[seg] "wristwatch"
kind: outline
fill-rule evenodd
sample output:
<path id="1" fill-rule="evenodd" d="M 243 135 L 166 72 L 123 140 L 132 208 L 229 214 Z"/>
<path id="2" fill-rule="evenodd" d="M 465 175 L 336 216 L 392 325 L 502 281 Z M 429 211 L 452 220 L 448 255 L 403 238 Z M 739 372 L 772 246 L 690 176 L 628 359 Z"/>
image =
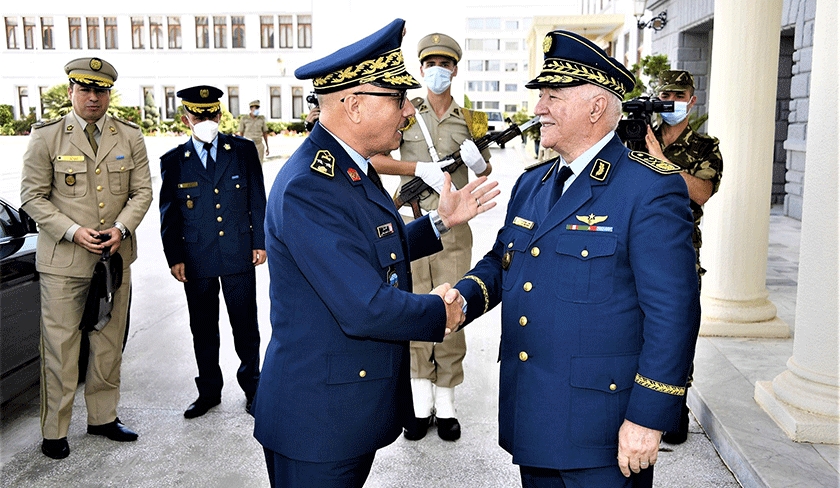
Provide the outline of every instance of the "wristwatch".
<path id="1" fill-rule="evenodd" d="M 114 222 L 114 227 L 118 229 L 120 231 L 121 235 L 121 239 L 123 240 L 127 237 L 128 233 L 128 231 L 126 227 L 120 222 Z"/>
<path id="2" fill-rule="evenodd" d="M 437 230 L 440 235 L 442 235 L 450 230 L 445 224 L 442 220 L 437 210 L 433 210 L 429 212 L 429 216 L 433 224 Z"/>

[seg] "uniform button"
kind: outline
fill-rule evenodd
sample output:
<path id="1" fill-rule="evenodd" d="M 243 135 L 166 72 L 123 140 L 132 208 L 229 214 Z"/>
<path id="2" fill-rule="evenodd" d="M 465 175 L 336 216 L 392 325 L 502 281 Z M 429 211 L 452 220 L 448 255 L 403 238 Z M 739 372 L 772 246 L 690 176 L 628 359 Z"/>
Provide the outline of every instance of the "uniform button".
<path id="1" fill-rule="evenodd" d="M 527 325 L 528 321 L 528 320 L 526 316 L 521 316 L 519 320 L 519 324 L 522 326 L 523 326 Z"/>
<path id="2" fill-rule="evenodd" d="M 514 247 L 513 246 L 513 242 L 510 242 L 507 247 L 510 248 Z"/>
<path id="3" fill-rule="evenodd" d="M 241 187 L 239 186 L 241 185 L 237 184 L 236 183 L 235 188 L 239 189 Z"/>
<path id="4" fill-rule="evenodd" d="M 217 188 L 215 189 L 214 190 L 215 194 L 219 194 L 219 189 Z"/>
<path id="5" fill-rule="evenodd" d="M 611 384 L 610 384 L 609 388 L 611 391 L 615 391 L 617 389 L 617 385 L 613 383 Z"/>
<path id="6" fill-rule="evenodd" d="M 101 173 L 101 168 L 96 168 L 95 172 L 97 175 Z"/>
<path id="7" fill-rule="evenodd" d="M 98 206 L 100 207 L 98 208 L 104 208 L 105 204 L 104 202 L 100 202 Z"/>
<path id="8" fill-rule="evenodd" d="M 221 205 L 217 203 L 215 207 L 216 209 L 220 209 L 221 207 Z"/>
<path id="9" fill-rule="evenodd" d="M 527 361 L 529 356 L 528 356 L 527 352 L 523 351 L 522 350 L 519 354 L 519 359 L 524 362 Z"/>
<path id="10" fill-rule="evenodd" d="M 72 174 L 74 172 L 73 169 L 68 168 L 67 171 L 68 174 Z"/>
<path id="11" fill-rule="evenodd" d="M 531 254 L 533 257 L 537 257 L 540 253 L 540 249 L 536 246 L 531 249 Z"/>
<path id="12" fill-rule="evenodd" d="M 531 282 L 525 282 L 523 286 L 523 290 L 526 292 L 528 292 L 532 290 L 533 286 Z"/>
<path id="13" fill-rule="evenodd" d="M 392 260 L 396 260 L 397 257 L 395 253 L 391 253 L 390 256 Z"/>
<path id="14" fill-rule="evenodd" d="M 588 250 L 585 249 L 580 252 L 581 256 L 585 258 L 588 257 L 589 254 Z"/>
<path id="15" fill-rule="evenodd" d="M 223 220 L 224 219 L 220 216 L 217 217 L 217 222 L 222 222 Z"/>
<path id="16" fill-rule="evenodd" d="M 219 236 L 224 236 L 224 231 L 219 231 Z"/>
<path id="17" fill-rule="evenodd" d="M 104 225 L 105 223 L 105 219 L 101 219 L 100 221 L 101 222 L 99 223 Z"/>
<path id="18" fill-rule="evenodd" d="M 100 193 L 103 189 L 104 188 L 100 185 L 96 187 L 97 191 L 100 191 Z"/>
<path id="19" fill-rule="evenodd" d="M 123 167 L 122 165 L 120 168 L 120 171 L 124 171 L 125 169 L 124 165 Z"/>
<path id="20" fill-rule="evenodd" d="M 366 377 L 367 374 L 365 370 L 361 370 L 359 373 L 359 376 L 362 378 Z"/>

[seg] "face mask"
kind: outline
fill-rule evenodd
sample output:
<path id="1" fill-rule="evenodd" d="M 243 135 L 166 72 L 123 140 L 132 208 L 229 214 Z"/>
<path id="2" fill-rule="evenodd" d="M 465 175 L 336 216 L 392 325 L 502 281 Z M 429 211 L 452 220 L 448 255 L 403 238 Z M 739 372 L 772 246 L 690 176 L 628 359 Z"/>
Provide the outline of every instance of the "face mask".
<path id="1" fill-rule="evenodd" d="M 450 87 L 451 83 L 452 72 L 443 67 L 435 66 L 424 68 L 424 81 L 428 89 L 437 94 L 442 94 L 446 89 Z"/>
<path id="2" fill-rule="evenodd" d="M 688 113 L 687 107 L 688 103 L 686 102 L 674 101 L 674 112 L 664 112 L 660 113 L 663 120 L 666 124 L 673 126 L 678 124 L 684 120 L 687 117 Z"/>
<path id="3" fill-rule="evenodd" d="M 206 120 L 192 126 L 191 126 L 194 136 L 202 142 L 212 142 L 216 137 L 218 133 L 218 123 L 211 120 Z"/>
<path id="4" fill-rule="evenodd" d="M 255 117 L 256 116 L 259 116 L 260 112 L 260 110 L 259 109 L 255 109 L 253 113 Z"/>

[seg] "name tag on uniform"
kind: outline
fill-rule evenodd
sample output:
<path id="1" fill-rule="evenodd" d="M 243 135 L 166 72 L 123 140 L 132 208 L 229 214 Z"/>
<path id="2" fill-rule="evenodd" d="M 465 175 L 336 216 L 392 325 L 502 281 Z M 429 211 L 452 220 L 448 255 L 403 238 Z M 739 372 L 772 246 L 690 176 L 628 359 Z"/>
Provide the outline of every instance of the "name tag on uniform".
<path id="1" fill-rule="evenodd" d="M 379 238 L 385 237 L 394 233 L 393 225 L 389 221 L 389 223 L 381 225 L 377 227 L 377 233 Z"/>
<path id="2" fill-rule="evenodd" d="M 198 186 L 198 182 L 188 182 L 184 183 L 179 183 L 176 188 L 182 189 L 193 188 Z"/>
<path id="3" fill-rule="evenodd" d="M 517 226 L 519 226 L 529 230 L 532 230 L 534 226 L 534 222 L 525 219 L 517 216 L 518 217 L 515 217 L 512 223 Z"/>
<path id="4" fill-rule="evenodd" d="M 85 161 L 85 156 L 83 155 L 58 155 L 56 159 L 57 161 L 61 161 L 80 162 Z"/>

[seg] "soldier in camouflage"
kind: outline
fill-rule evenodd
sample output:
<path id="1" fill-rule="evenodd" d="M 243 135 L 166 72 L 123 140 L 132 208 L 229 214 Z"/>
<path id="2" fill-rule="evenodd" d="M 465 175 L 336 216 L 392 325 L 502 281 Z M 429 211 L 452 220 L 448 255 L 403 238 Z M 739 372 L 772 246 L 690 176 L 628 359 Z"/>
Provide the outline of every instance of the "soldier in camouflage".
<path id="1" fill-rule="evenodd" d="M 661 113 L 662 123 L 656 128 L 648 127 L 646 141 L 648 152 L 657 157 L 675 164 L 683 168 L 682 175 L 687 184 L 694 221 L 693 242 L 697 256 L 698 286 L 700 286 L 705 269 L 701 267 L 699 255 L 702 239 L 699 225 L 703 214 L 702 206 L 719 188 L 723 165 L 718 139 L 712 136 L 695 132 L 689 125 L 688 115 L 696 103 L 695 89 L 693 76 L 686 70 L 666 70 L 660 76 L 663 85 L 659 89 L 659 99 L 666 101 L 675 101 L 673 113 Z M 680 444 L 687 439 L 688 427 L 688 408 L 683 402 L 679 430 L 674 432 L 665 432 L 662 437 L 663 441 L 673 444 Z M 692 378 L 690 374 L 686 388 L 690 387 Z"/>

